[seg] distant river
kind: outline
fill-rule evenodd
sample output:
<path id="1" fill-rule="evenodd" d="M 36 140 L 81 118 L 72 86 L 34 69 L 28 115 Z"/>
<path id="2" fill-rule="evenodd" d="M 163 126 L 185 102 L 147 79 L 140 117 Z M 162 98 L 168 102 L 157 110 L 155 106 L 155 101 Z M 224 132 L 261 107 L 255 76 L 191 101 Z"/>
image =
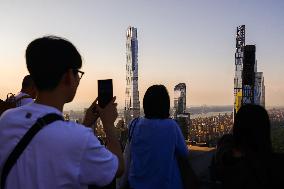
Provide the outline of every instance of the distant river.
<path id="1" fill-rule="evenodd" d="M 225 111 L 221 112 L 211 112 L 199 114 L 191 114 L 190 117 L 192 119 L 200 117 L 203 118 L 212 116 L 216 116 L 220 114 L 223 115 L 227 113 L 229 115 L 233 112 L 231 111 Z"/>

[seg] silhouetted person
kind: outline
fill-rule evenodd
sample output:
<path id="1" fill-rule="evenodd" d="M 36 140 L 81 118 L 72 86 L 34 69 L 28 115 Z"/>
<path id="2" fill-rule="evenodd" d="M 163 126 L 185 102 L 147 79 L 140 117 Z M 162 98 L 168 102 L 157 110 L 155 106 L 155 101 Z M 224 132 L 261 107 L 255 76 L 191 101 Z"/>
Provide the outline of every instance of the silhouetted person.
<path id="1" fill-rule="evenodd" d="M 130 142 L 130 158 L 128 163 L 129 167 L 128 178 L 130 188 L 141 189 L 158 189 L 156 188 L 170 189 L 174 188 L 179 189 L 183 188 L 183 185 L 178 165 L 177 156 L 181 156 L 187 158 L 189 154 L 184 138 L 178 125 L 175 121 L 169 118 L 170 100 L 167 90 L 164 85 L 153 85 L 147 89 L 143 99 L 143 105 L 145 116 L 134 120 L 129 124 Z"/>
<path id="2" fill-rule="evenodd" d="M 221 182 L 222 188 L 272 188 L 271 178 L 272 146 L 270 132 L 270 124 L 269 117 L 266 110 L 262 107 L 258 105 L 243 105 L 237 113 L 234 122 L 232 135 L 224 135 L 218 143 L 215 159 L 215 171 L 217 180 Z"/>
<path id="3" fill-rule="evenodd" d="M 66 121 L 62 120 L 62 113 L 64 104 L 72 101 L 76 93 L 79 84 L 84 72 L 80 71 L 82 64 L 81 56 L 74 45 L 65 39 L 54 36 L 49 36 L 36 39 L 29 44 L 26 50 L 26 63 L 28 70 L 34 81 L 38 92 L 35 102 L 21 107 L 9 110 L 3 113 L 0 119 L 0 172 L 3 173 L 3 168 L 7 158 L 16 145 L 34 124 L 38 119 L 43 117 L 52 113 L 53 117 L 61 118 L 46 125 L 34 136 L 29 144 L 21 154 L 9 173 L 6 180 L 6 189 L 11 189 L 20 188 L 31 189 L 82 188 L 86 188 L 92 184 L 99 186 L 104 186 L 108 184 L 117 176 L 122 175 L 124 167 L 124 164 L 119 142 L 114 133 L 114 122 L 118 116 L 116 107 L 115 96 L 104 109 L 101 109 L 95 100 L 87 111 L 82 125 L 72 121 Z M 90 128 L 99 116 L 102 122 L 108 144 L 107 148 L 101 144 Z M 35 125 L 39 127 L 47 122 L 42 121 Z"/>
<path id="4" fill-rule="evenodd" d="M 35 99 L 37 94 L 36 88 L 33 80 L 31 76 L 32 75 L 26 75 L 23 80 L 22 82 L 22 86 L 21 90 L 15 97 L 15 98 L 17 102 L 17 106 L 20 106 L 28 104 L 34 102 L 33 98 L 34 99 Z"/>

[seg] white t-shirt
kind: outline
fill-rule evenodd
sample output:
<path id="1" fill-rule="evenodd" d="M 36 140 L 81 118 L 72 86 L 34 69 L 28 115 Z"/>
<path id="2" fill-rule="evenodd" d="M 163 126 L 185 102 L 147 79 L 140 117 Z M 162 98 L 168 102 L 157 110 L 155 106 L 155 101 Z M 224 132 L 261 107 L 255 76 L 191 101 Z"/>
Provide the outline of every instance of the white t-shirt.
<path id="1" fill-rule="evenodd" d="M 94 135 L 92 130 L 74 122 L 55 121 L 39 131 L 21 155 L 9 174 L 6 181 L 6 188 L 11 189 L 19 188 L 32 189 L 60 189 L 64 188 L 68 189 L 87 188 L 87 184 L 94 184 L 101 186 L 108 184 L 114 179 L 118 166 L 118 161 L 117 157 L 105 148 Z M 0 118 L 0 172 L 2 169 L 5 161 L 8 156 L 22 137 L 35 122 L 39 118 L 49 113 L 55 113 L 62 115 L 60 111 L 53 107 L 43 105 L 35 103 L 30 104 L 6 111 Z M 31 113 L 31 117 L 26 115 Z"/>
<path id="2" fill-rule="evenodd" d="M 24 98 L 20 100 L 19 100 L 18 104 L 17 102 L 18 106 L 22 106 L 33 102 L 35 101 L 31 98 Z M 30 96 L 28 94 L 21 92 L 20 92 L 15 96 L 16 100 L 17 100 L 24 96 Z"/>

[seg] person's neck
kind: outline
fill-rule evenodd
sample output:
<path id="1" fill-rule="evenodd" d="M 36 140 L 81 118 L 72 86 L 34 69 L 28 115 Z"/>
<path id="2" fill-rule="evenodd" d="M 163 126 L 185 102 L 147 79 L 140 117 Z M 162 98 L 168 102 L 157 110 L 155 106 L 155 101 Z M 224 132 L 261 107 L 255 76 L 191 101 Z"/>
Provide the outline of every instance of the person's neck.
<path id="1" fill-rule="evenodd" d="M 20 91 L 20 93 L 29 94 L 28 91 L 27 91 L 23 89 Z"/>
<path id="2" fill-rule="evenodd" d="M 28 88 L 26 89 L 21 89 L 20 93 L 22 93 L 29 96 L 30 97 L 34 99 L 35 97 L 33 96 L 36 96 L 32 94 L 34 94 L 34 91 L 32 89 Z"/>
<path id="3" fill-rule="evenodd" d="M 63 101 L 61 97 L 57 92 L 57 94 L 54 92 L 40 92 L 37 97 L 35 101 L 35 103 L 41 104 L 57 108 L 59 111 L 63 112 L 63 108 L 65 103 L 64 100 Z"/>

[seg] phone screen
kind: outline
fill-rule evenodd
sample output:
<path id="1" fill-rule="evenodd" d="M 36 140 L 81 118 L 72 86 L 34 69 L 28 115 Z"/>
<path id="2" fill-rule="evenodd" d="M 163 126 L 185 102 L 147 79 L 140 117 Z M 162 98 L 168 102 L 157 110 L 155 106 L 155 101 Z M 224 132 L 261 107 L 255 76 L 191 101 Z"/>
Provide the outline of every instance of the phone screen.
<path id="1" fill-rule="evenodd" d="M 112 100 L 113 96 L 113 88 L 112 79 L 108 79 L 106 80 L 98 80 L 98 103 L 101 108 L 103 108 Z"/>

